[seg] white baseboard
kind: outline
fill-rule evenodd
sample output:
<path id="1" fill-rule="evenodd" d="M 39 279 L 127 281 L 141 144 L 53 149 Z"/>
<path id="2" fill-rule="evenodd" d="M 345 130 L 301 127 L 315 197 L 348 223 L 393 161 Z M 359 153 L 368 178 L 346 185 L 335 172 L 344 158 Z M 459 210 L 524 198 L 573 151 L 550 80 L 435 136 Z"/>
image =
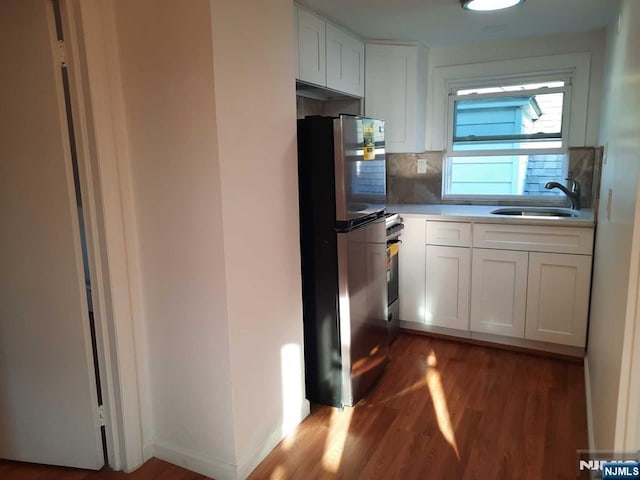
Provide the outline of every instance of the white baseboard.
<path id="1" fill-rule="evenodd" d="M 198 452 L 189 451 L 169 442 L 157 441 L 152 447 L 152 455 L 173 464 L 217 480 L 237 480 L 237 470 L 236 466 L 210 458 Z"/>
<path id="2" fill-rule="evenodd" d="M 142 446 L 142 463 L 138 464 L 122 466 L 122 470 L 126 473 L 130 473 L 136 470 L 142 466 L 147 461 L 154 456 L 154 448 L 152 444 L 147 444 Z M 117 468 L 112 465 L 109 465 L 116 470 L 120 470 Z"/>
<path id="3" fill-rule="evenodd" d="M 476 343 L 481 341 L 481 345 L 490 346 L 497 348 L 504 348 L 505 346 L 509 349 L 516 347 L 524 351 L 539 352 L 546 352 L 559 355 L 565 357 L 572 357 L 579 359 L 584 358 L 584 348 L 538 341 L 521 338 L 508 337 L 500 335 L 477 332 L 473 332 L 429 325 L 416 322 L 400 320 L 399 325 L 400 329 L 410 333 L 418 333 L 435 334 L 439 336 L 449 337 L 453 340 L 459 340 L 463 342 Z"/>
<path id="4" fill-rule="evenodd" d="M 594 426 L 593 421 L 592 398 L 591 392 L 590 377 L 588 358 L 586 355 L 584 359 L 585 391 L 586 397 L 587 427 L 588 431 L 588 446 L 589 450 L 594 450 L 595 448 Z"/>
<path id="5" fill-rule="evenodd" d="M 289 432 L 282 431 L 282 421 L 280 421 L 272 428 L 271 432 L 263 442 L 241 460 L 238 465 L 238 479 L 246 479 L 249 475 L 257 466 L 278 444 Z M 295 421 L 296 425 L 306 418 L 310 412 L 310 405 L 309 401 L 305 399 L 301 405 L 301 409 Z"/>
<path id="6" fill-rule="evenodd" d="M 283 432 L 281 420 L 272 430 L 265 440 L 241 461 L 238 466 L 219 461 L 197 452 L 193 452 L 166 441 L 157 441 L 152 445 L 145 446 L 143 452 L 146 460 L 153 456 L 195 472 L 219 480 L 234 480 L 245 479 L 255 468 L 275 447 L 289 432 Z M 310 403 L 305 399 L 302 404 L 296 423 L 296 426 L 310 414 Z"/>
<path id="7" fill-rule="evenodd" d="M 153 444 L 147 444 L 143 446 L 142 452 L 143 456 L 143 461 L 145 462 L 147 461 L 154 456 L 154 448 Z"/>

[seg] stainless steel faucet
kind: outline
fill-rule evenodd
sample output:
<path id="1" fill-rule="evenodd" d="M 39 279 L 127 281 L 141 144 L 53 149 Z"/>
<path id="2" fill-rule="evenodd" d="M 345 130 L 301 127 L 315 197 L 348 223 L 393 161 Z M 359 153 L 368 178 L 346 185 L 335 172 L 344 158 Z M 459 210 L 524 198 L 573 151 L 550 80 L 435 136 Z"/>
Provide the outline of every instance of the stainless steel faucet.
<path id="1" fill-rule="evenodd" d="M 559 189 L 566 194 L 570 201 L 571 209 L 576 210 L 580 210 L 580 184 L 575 180 L 571 178 L 564 179 L 569 183 L 569 188 L 557 182 L 550 182 L 546 183 L 545 188 L 548 189 L 558 188 Z"/>

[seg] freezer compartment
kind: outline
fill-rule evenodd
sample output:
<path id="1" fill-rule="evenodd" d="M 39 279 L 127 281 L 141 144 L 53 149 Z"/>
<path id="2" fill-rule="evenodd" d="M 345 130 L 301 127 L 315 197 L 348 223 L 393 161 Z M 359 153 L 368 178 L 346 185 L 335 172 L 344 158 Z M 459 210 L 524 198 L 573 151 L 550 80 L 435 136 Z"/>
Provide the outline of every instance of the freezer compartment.
<path id="1" fill-rule="evenodd" d="M 301 212 L 305 217 L 312 213 L 318 225 L 325 227 L 336 222 L 349 222 L 384 210 L 386 206 L 386 164 L 384 140 L 384 121 L 355 116 L 342 115 L 338 118 L 316 116 L 298 120 L 298 163 Z"/>
<path id="2" fill-rule="evenodd" d="M 342 368 L 342 404 L 346 406 L 354 406 L 381 376 L 388 360 L 387 286 L 386 279 L 386 229 L 384 217 L 345 233 L 338 233 L 338 268 L 340 340 Z"/>
<path id="3" fill-rule="evenodd" d="M 386 205 L 386 165 L 384 135 L 384 121 L 363 117 L 342 115 L 333 120 L 334 138 L 336 221 L 343 222 L 366 216 L 385 209 Z"/>

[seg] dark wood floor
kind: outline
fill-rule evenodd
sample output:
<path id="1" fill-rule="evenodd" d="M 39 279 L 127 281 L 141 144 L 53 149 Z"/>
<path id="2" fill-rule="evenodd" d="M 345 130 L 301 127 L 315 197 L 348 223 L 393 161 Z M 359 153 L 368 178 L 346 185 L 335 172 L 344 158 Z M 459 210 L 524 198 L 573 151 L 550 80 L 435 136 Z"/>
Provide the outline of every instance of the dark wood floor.
<path id="1" fill-rule="evenodd" d="M 576 449 L 587 449 L 586 409 L 583 368 L 581 364 L 423 337 L 402 335 L 392 346 L 391 362 L 383 379 L 366 400 L 341 412 L 330 407 L 314 406 L 311 415 L 262 462 L 249 478 L 253 480 L 266 479 L 386 479 L 419 480 L 503 479 L 508 480 L 575 479 L 577 475 Z"/>
<path id="2" fill-rule="evenodd" d="M 576 450 L 587 448 L 586 420 L 583 369 L 581 364 L 423 337 L 403 335 L 392 346 L 390 364 L 384 377 L 372 393 L 354 408 L 347 408 L 342 412 L 330 407 L 314 406 L 311 415 L 268 456 L 249 477 L 253 480 L 378 479 L 424 480 L 499 479 L 512 480 L 575 479 L 577 474 Z M 153 458 L 134 473 L 92 472 L 5 462 L 0 462 L 0 479 L 21 480 L 202 480 L 206 478 Z"/>
<path id="3" fill-rule="evenodd" d="M 98 472 L 66 468 L 37 465 L 14 462 L 0 461 L 0 479 L 5 480 L 207 480 L 207 477 L 191 472 L 158 459 L 153 458 L 134 472 L 129 474 L 104 470 Z"/>

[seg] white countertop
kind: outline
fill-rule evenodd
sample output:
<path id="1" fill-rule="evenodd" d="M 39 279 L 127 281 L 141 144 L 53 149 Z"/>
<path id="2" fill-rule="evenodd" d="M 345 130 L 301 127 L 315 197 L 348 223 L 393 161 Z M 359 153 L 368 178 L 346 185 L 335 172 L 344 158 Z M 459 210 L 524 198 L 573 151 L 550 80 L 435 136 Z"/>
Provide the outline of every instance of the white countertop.
<path id="1" fill-rule="evenodd" d="M 467 205 L 444 205 L 422 204 L 387 204 L 386 212 L 399 213 L 406 216 L 423 216 L 427 220 L 493 223 L 533 225 L 561 226 L 582 227 L 589 228 L 594 226 L 594 211 L 590 209 L 584 209 L 573 211 L 578 216 L 574 217 L 521 216 L 505 215 L 495 215 L 490 211 L 501 208 L 516 208 L 507 206 Z M 529 209 L 537 207 L 518 207 L 517 208 Z"/>

